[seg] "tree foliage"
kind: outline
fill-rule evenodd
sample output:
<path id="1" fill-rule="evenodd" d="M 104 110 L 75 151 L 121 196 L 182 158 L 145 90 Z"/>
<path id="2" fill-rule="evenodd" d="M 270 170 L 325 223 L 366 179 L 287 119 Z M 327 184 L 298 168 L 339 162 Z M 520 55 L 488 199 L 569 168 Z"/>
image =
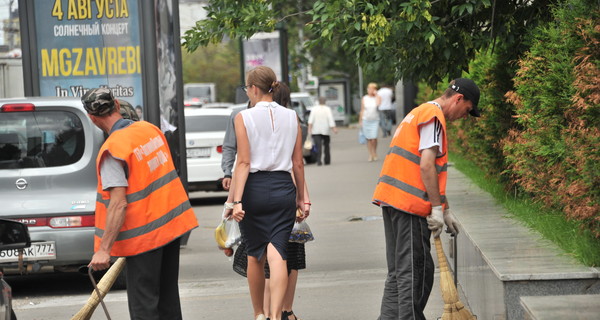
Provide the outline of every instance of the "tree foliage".
<path id="1" fill-rule="evenodd" d="M 363 66 L 375 63 L 385 63 L 398 77 L 416 81 L 423 80 L 434 86 L 447 77 L 457 77 L 467 70 L 469 63 L 479 50 L 492 47 L 496 41 L 519 45 L 527 28 L 531 28 L 541 20 L 548 18 L 548 4 L 553 0 L 509 0 L 505 1 L 487 0 L 407 0 L 403 1 L 385 0 L 374 1 L 360 0 L 304 0 L 304 5 L 310 7 L 306 12 L 306 26 L 312 36 L 306 45 L 311 48 L 327 46 L 337 48 Z M 184 35 L 184 45 L 190 52 L 201 46 L 221 41 L 224 35 L 233 38 L 247 38 L 259 31 L 272 31 L 279 22 L 285 22 L 299 13 L 298 1 L 282 0 L 210 0 L 207 5 L 208 19 L 199 22 Z"/>
<path id="2" fill-rule="evenodd" d="M 186 52 L 182 52 L 183 68 L 183 83 L 206 82 L 216 83 L 217 101 L 224 102 L 231 102 L 235 101 L 235 88 L 240 85 L 239 49 L 237 45 L 234 41 L 230 41 L 199 48 L 194 53 Z"/>

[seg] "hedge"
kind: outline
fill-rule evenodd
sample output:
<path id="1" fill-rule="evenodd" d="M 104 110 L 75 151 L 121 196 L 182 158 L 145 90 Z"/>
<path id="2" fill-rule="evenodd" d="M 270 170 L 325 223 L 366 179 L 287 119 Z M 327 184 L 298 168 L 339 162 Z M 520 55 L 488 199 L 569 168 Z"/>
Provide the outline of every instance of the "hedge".
<path id="1" fill-rule="evenodd" d="M 564 212 L 567 219 L 579 221 L 584 232 L 590 232 L 600 240 L 600 23 L 600 10 L 595 0 L 571 0 L 552 7 L 553 20 L 532 29 L 527 41 L 516 47 L 505 47 L 498 43 L 495 48 L 479 53 L 465 76 L 474 80 L 480 86 L 481 96 L 479 106 L 482 111 L 482 117 L 478 119 L 470 118 L 456 121 L 449 126 L 450 146 L 452 152 L 456 152 L 476 163 L 491 176 L 498 178 L 512 194 L 531 199 L 547 207 Z M 439 96 L 445 87 L 433 91 L 421 85 L 418 100 L 425 101 Z"/>

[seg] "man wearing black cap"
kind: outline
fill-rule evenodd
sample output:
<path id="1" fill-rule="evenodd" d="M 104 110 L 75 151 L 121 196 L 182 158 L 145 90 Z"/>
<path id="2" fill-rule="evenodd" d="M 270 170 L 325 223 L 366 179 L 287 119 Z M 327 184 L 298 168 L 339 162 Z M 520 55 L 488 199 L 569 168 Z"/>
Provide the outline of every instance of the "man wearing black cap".
<path id="1" fill-rule="evenodd" d="M 197 226 L 197 221 L 189 200 L 175 169 L 165 136 L 156 126 L 144 121 L 124 120 L 120 112 L 121 106 L 107 87 L 88 90 L 82 97 L 82 103 L 93 123 L 107 133 L 108 137 L 100 149 L 97 157 L 98 181 L 95 219 L 94 254 L 89 265 L 95 270 L 103 270 L 109 267 L 111 257 L 126 257 L 126 270 L 127 291 L 130 319 L 182 319 L 178 287 L 180 237 Z"/>
<path id="2" fill-rule="evenodd" d="M 426 319 L 423 313 L 433 285 L 434 265 L 430 250 L 430 236 L 439 237 L 445 223 L 448 231 L 454 234 L 458 232 L 458 225 L 449 209 L 448 201 L 445 195 L 447 176 L 448 149 L 446 123 L 471 115 L 475 117 L 481 116 L 477 107 L 480 94 L 479 88 L 471 79 L 460 78 L 452 81 L 441 97 L 423 104 L 412 110 L 403 120 L 396 130 L 373 196 L 373 203 L 381 207 L 384 223 L 388 272 L 381 306 L 380 319 Z"/>

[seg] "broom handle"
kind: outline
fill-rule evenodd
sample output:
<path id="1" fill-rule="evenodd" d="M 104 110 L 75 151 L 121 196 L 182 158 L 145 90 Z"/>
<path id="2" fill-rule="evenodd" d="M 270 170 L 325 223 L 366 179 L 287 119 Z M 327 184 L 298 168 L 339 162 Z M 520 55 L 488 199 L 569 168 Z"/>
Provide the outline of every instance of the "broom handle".
<path id="1" fill-rule="evenodd" d="M 92 274 L 92 269 L 94 269 L 90 266 L 88 269 L 88 273 L 89 277 L 90 278 L 97 295 L 103 308 L 105 313 L 108 320 L 111 320 L 108 310 L 103 300 L 103 297 L 100 291 L 97 286 L 97 284 Z"/>
<path id="2" fill-rule="evenodd" d="M 450 235 L 454 238 L 453 241 L 453 251 L 454 255 L 453 260 L 454 282 L 455 285 L 458 289 L 457 278 L 457 272 L 458 274 L 457 266 L 457 262 L 458 258 L 457 253 L 457 237 L 458 233 Z"/>

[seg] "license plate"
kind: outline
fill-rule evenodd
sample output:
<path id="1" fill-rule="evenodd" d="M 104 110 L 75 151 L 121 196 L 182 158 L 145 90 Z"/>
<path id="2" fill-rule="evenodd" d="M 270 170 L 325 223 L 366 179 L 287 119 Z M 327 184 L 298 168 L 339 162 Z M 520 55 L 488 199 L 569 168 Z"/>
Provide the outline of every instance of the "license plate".
<path id="1" fill-rule="evenodd" d="M 32 242 L 30 247 L 22 249 L 23 251 L 23 261 L 50 260 L 56 259 L 55 241 L 46 241 L 44 242 Z M 7 250 L 0 251 L 0 263 L 11 262 L 17 262 L 19 258 L 19 249 L 13 249 Z"/>
<path id="2" fill-rule="evenodd" d="M 213 148 L 208 147 L 205 147 L 201 148 L 190 148 L 186 149 L 187 157 L 188 158 L 203 158 L 210 157 L 211 149 Z"/>

